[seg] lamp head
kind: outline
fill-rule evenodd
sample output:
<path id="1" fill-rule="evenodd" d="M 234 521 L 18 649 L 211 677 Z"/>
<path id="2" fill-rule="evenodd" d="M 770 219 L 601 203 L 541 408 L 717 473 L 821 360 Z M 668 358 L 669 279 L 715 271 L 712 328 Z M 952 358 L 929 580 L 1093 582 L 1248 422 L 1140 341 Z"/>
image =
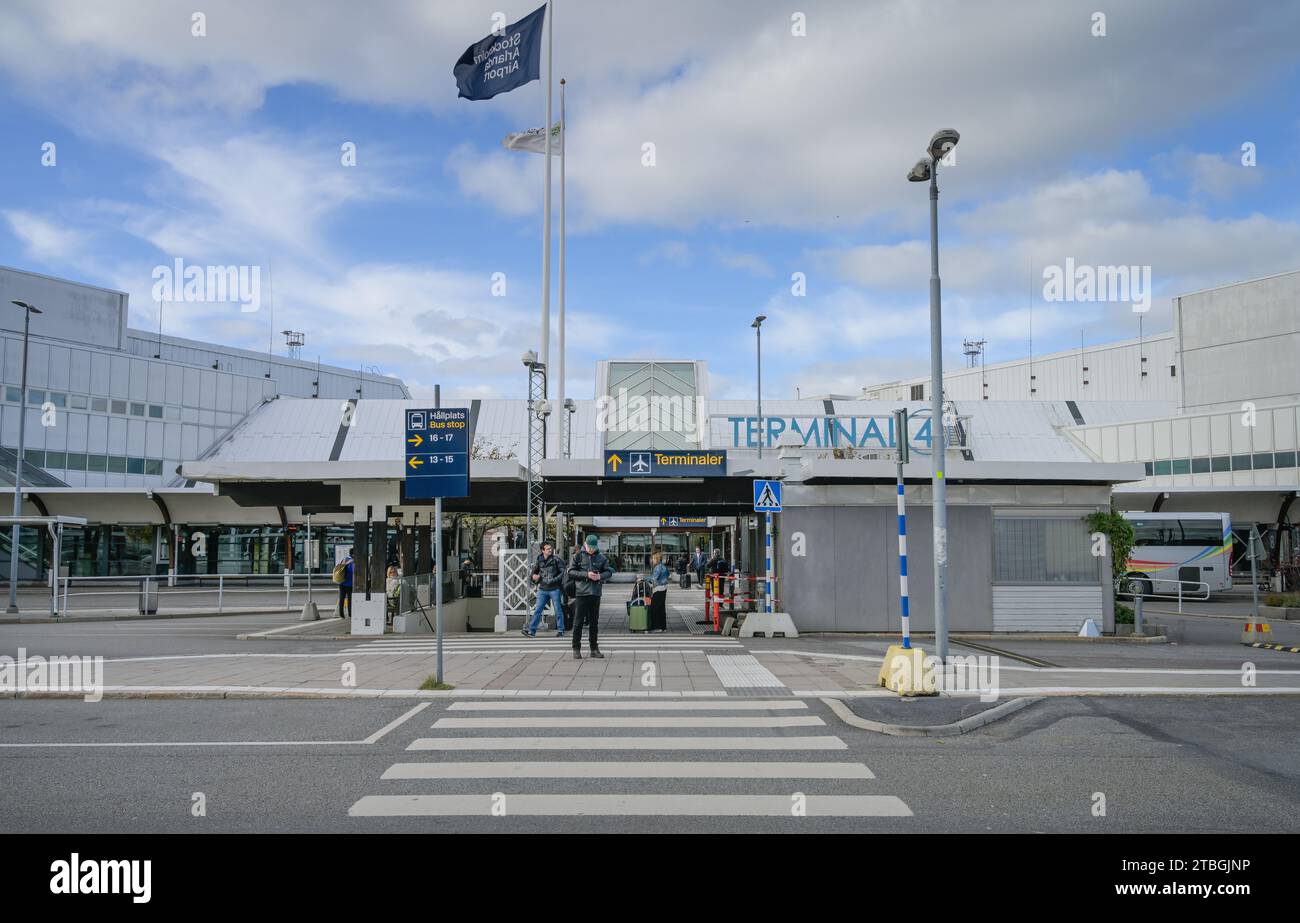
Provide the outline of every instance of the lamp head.
<path id="1" fill-rule="evenodd" d="M 758 315 L 750 326 L 756 329 L 760 328 L 762 323 L 767 319 L 765 315 Z"/>
<path id="2" fill-rule="evenodd" d="M 926 182 L 930 180 L 932 171 L 931 163 L 928 158 L 921 158 L 907 174 L 907 179 L 912 182 Z"/>
<path id="3" fill-rule="evenodd" d="M 954 129 L 947 128 L 939 130 L 933 135 L 928 148 L 931 157 L 936 160 L 941 159 L 959 142 L 960 134 Z"/>
<path id="4" fill-rule="evenodd" d="M 43 313 L 40 309 L 27 303 L 13 299 L 12 303 L 32 313 L 39 314 Z"/>

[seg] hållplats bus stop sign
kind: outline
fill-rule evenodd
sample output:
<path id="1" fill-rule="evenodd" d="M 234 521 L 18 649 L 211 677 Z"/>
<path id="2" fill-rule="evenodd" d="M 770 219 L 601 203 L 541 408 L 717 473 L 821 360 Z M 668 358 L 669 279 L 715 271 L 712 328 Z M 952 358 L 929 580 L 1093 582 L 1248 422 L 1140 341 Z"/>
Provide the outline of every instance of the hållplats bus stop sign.
<path id="1" fill-rule="evenodd" d="M 428 408 L 405 411 L 405 427 L 404 498 L 411 500 L 469 496 L 469 410 L 464 408 Z"/>

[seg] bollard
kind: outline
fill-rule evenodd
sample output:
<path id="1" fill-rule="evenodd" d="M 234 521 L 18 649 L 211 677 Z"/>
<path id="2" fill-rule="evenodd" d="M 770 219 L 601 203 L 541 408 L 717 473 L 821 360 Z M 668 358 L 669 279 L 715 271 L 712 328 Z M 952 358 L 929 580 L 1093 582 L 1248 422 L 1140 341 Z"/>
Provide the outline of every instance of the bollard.
<path id="1" fill-rule="evenodd" d="M 1143 603 L 1144 597 L 1139 593 L 1134 598 L 1134 636 L 1140 636 L 1144 634 L 1143 621 Z"/>
<path id="2" fill-rule="evenodd" d="M 224 575 L 218 575 L 218 613 L 222 615 L 223 609 Z"/>

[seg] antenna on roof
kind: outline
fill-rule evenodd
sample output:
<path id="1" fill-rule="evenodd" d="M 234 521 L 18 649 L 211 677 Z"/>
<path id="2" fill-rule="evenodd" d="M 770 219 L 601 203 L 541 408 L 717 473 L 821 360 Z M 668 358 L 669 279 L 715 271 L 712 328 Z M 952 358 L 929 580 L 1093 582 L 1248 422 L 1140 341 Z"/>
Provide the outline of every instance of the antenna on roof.
<path id="1" fill-rule="evenodd" d="M 288 356 L 295 360 L 300 360 L 301 348 L 305 342 L 305 333 L 286 329 L 281 331 L 286 340 L 287 352 Z"/>
<path id="2" fill-rule="evenodd" d="M 967 339 L 963 341 L 964 353 L 967 358 L 967 368 L 974 368 L 979 364 L 978 360 L 982 356 L 986 341 L 982 339 L 978 340 L 973 340 Z"/>

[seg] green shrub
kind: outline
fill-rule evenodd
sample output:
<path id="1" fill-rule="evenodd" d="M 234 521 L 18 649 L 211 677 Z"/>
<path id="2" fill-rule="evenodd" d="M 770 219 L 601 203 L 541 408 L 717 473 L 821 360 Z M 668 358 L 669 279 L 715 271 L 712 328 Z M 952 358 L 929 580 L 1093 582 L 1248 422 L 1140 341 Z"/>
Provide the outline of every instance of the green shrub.
<path id="1" fill-rule="evenodd" d="M 1300 608 L 1300 594 L 1272 594 L 1264 597 L 1264 604 L 1273 607 L 1277 607 Z"/>
<path id="2" fill-rule="evenodd" d="M 1126 605 L 1115 603 L 1115 624 L 1134 624 L 1134 614 L 1133 609 Z"/>

